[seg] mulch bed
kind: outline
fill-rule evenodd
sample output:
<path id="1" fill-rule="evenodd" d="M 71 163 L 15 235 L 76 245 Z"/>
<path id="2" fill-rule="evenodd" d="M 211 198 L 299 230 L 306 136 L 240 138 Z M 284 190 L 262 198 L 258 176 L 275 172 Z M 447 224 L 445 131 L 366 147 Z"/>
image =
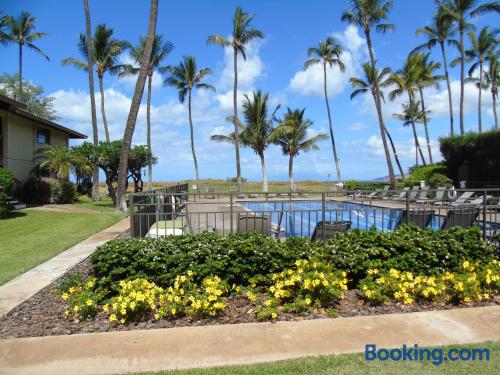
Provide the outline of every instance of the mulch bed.
<path id="1" fill-rule="evenodd" d="M 59 280 L 57 280 L 17 307 L 0 320 L 0 339 L 24 337 L 60 335 L 89 333 L 93 332 L 124 331 L 140 329 L 152 329 L 188 326 L 194 326 L 259 322 L 255 316 L 254 306 L 247 298 L 240 296 L 234 296 L 227 299 L 228 306 L 222 314 L 216 318 L 194 319 L 187 317 L 171 320 L 150 320 L 120 325 L 110 322 L 107 315 L 101 311 L 93 320 L 85 320 L 78 322 L 68 318 L 63 314 L 68 305 L 57 297 L 54 290 Z M 421 305 L 419 304 L 405 305 L 393 302 L 375 306 L 364 302 L 359 290 L 350 290 L 345 293 L 345 298 L 340 303 L 333 305 L 339 316 L 346 317 L 368 315 L 450 309 L 461 307 L 496 305 L 500 304 L 500 296 L 488 301 L 476 302 L 465 305 L 439 304 L 437 303 Z M 305 314 L 282 314 L 275 320 L 282 321 L 329 318 L 326 311 L 318 310 Z M 91 268 L 88 258 L 73 268 L 70 272 L 77 272 L 88 274 Z"/>

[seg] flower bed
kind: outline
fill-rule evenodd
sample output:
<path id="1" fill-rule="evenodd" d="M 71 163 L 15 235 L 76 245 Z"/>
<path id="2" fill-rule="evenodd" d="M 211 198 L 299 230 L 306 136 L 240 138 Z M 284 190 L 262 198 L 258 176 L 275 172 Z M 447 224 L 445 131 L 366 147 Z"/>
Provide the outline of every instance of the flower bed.
<path id="1" fill-rule="evenodd" d="M 293 238 L 283 242 L 255 234 L 239 234 L 225 238 L 214 233 L 142 240 L 128 239 L 111 241 L 99 248 L 80 270 L 75 270 L 0 320 L 0 337 L 34 335 L 42 327 L 39 334 L 53 334 L 123 329 L 168 327 L 172 326 L 333 317 L 422 310 L 499 303 L 500 269 L 497 249 L 482 241 L 477 228 L 437 232 L 404 227 L 395 232 L 385 233 L 355 231 L 339 235 L 325 243 L 311 243 L 306 239 Z"/>

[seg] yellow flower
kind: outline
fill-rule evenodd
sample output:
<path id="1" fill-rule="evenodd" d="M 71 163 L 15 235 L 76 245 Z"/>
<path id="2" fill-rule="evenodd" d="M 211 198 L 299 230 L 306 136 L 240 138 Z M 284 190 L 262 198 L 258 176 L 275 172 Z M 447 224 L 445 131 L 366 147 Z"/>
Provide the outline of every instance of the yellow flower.
<path id="1" fill-rule="evenodd" d="M 305 301 L 306 304 L 309 305 L 311 304 L 311 299 L 310 298 L 306 298 Z"/>
<path id="2" fill-rule="evenodd" d="M 110 321 L 117 321 L 117 318 L 115 314 L 111 314 L 109 318 Z"/>
<path id="3" fill-rule="evenodd" d="M 70 310 L 65 310 L 64 314 L 67 316 L 68 316 L 70 312 L 68 311 Z"/>
<path id="4" fill-rule="evenodd" d="M 271 318 L 274 319 L 278 318 L 277 317 L 277 313 L 275 312 L 274 312 L 271 314 Z"/>
<path id="5" fill-rule="evenodd" d="M 76 313 L 77 312 L 79 311 L 79 306 L 77 305 L 75 305 L 73 309 Z"/>
<path id="6" fill-rule="evenodd" d="M 93 305 L 93 301 L 91 299 L 87 299 L 86 301 L 86 305 L 88 306 L 92 306 Z"/>
<path id="7" fill-rule="evenodd" d="M 122 315 L 126 315 L 126 309 L 121 308 L 123 309 L 120 310 L 120 312 Z"/>
<path id="8" fill-rule="evenodd" d="M 61 297 L 63 301 L 64 299 L 64 301 L 68 300 L 69 296 L 68 293 L 64 292 L 66 293 L 63 293 Z"/>
<path id="9" fill-rule="evenodd" d="M 173 308 L 171 310 L 172 315 L 175 315 L 176 314 L 176 310 L 177 309 Z"/>
<path id="10" fill-rule="evenodd" d="M 269 300 L 269 299 L 264 302 L 264 303 L 266 307 L 268 307 L 272 305 L 272 300 Z"/>
<path id="11" fill-rule="evenodd" d="M 121 320 L 120 318 L 120 323 L 123 324 L 127 321 L 123 318 Z"/>
<path id="12" fill-rule="evenodd" d="M 154 319 L 158 320 L 159 318 L 160 320 L 160 316 L 157 312 L 155 315 L 154 313 Z"/>

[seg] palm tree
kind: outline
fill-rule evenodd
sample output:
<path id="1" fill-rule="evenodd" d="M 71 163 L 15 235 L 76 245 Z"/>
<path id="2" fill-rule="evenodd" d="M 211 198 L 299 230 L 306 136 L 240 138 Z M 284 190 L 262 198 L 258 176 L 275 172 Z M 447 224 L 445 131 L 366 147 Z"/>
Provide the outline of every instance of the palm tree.
<path id="1" fill-rule="evenodd" d="M 152 91 L 152 80 L 154 72 L 157 71 L 161 74 L 167 72 L 168 67 L 162 66 L 163 62 L 171 52 L 174 47 L 173 43 L 169 41 L 163 41 L 162 35 L 155 35 L 153 46 L 152 54 L 148 71 L 147 108 L 147 146 L 152 156 L 151 133 L 151 115 L 150 110 Z M 119 77 L 130 75 L 136 75 L 139 73 L 141 61 L 143 56 L 146 43 L 146 39 L 141 36 L 138 46 L 133 46 L 127 45 L 130 49 L 130 55 L 136 66 L 130 64 L 124 65 Z M 152 190 L 152 158 L 148 163 L 148 190 Z"/>
<path id="2" fill-rule="evenodd" d="M 461 135 L 465 134 L 464 123 L 464 95 L 465 73 L 465 62 L 466 60 L 464 42 L 464 32 L 472 26 L 467 22 L 469 18 L 473 18 L 482 14 L 490 12 L 500 12 L 500 5 L 497 1 L 489 2 L 479 5 L 478 4 L 479 0 L 439 0 L 439 4 L 442 5 L 443 15 L 457 23 L 459 32 L 460 68 L 460 127 Z"/>
<path id="3" fill-rule="evenodd" d="M 158 7 L 158 0 L 151 0 L 149 21 L 147 34 L 143 57 L 141 60 L 141 65 L 138 76 L 124 133 L 122 145 L 120 153 L 120 159 L 118 173 L 117 198 L 116 209 L 122 212 L 127 212 L 127 204 L 125 198 L 125 194 L 127 183 L 127 170 L 130 148 L 137 118 L 145 85 L 153 49 L 154 38 L 156 30 Z"/>
<path id="4" fill-rule="evenodd" d="M 389 99 L 393 100 L 397 97 L 406 93 L 408 96 L 408 108 L 412 109 L 416 101 L 416 93 L 418 89 L 418 83 L 420 79 L 422 54 L 414 53 L 410 53 L 407 58 L 403 67 L 396 72 L 391 74 L 387 80 L 386 84 L 394 86 L 394 88 L 389 94 Z M 423 164 L 426 165 L 426 161 L 420 148 L 419 148 Z M 415 128 L 413 132 L 417 132 Z M 416 137 L 416 143 L 418 140 Z"/>
<path id="5" fill-rule="evenodd" d="M 433 61 L 429 61 L 429 57 L 430 53 L 424 54 L 417 53 L 417 60 L 418 72 L 416 85 L 419 92 L 423 115 L 423 122 L 425 133 L 428 153 L 430 162 L 432 165 L 433 160 L 428 129 L 428 121 L 424 98 L 423 90 L 430 87 L 438 89 L 440 86 L 439 81 L 445 78 L 441 75 L 435 74 L 435 71 L 440 68 L 441 64 Z"/>
<path id="6" fill-rule="evenodd" d="M 95 93 L 94 84 L 93 69 L 88 69 L 89 90 L 90 94 L 92 127 L 93 131 L 93 142 L 95 147 L 99 144 L 98 135 L 97 119 L 96 112 Z M 91 33 L 90 13 L 89 9 L 88 0 L 83 0 L 84 4 L 84 10 L 86 22 L 86 37 L 87 59 L 87 66 L 93 66 L 93 49 Z M 99 201 L 99 166 L 94 165 L 92 176 L 92 201 Z"/>
<path id="7" fill-rule="evenodd" d="M 447 85 L 449 113 L 450 117 L 450 135 L 454 136 L 454 124 L 453 107 L 451 87 L 448 69 L 448 65 L 445 44 L 458 47 L 459 45 L 458 41 L 453 38 L 455 32 L 452 20 L 444 15 L 442 8 L 440 6 L 436 14 L 433 18 L 433 22 L 431 25 L 421 28 L 416 31 L 417 35 L 424 34 L 427 38 L 427 42 L 417 47 L 414 51 L 418 51 L 425 48 L 430 50 L 439 43 L 441 52 L 444 71 Z"/>
<path id="8" fill-rule="evenodd" d="M 353 25 L 360 27 L 363 31 L 366 39 L 372 68 L 376 70 L 376 64 L 371 37 L 371 32 L 372 28 L 379 32 L 385 33 L 394 29 L 394 25 L 382 22 L 386 20 L 393 5 L 393 0 L 350 0 L 351 10 L 343 12 L 341 20 Z M 386 138 L 385 125 L 381 108 L 381 92 L 379 88 L 377 80 L 374 80 L 373 84 L 375 104 L 377 112 L 382 140 L 388 169 L 391 186 L 395 186 L 395 178 L 394 171 Z"/>
<path id="9" fill-rule="evenodd" d="M 404 126 L 411 126 L 413 131 L 416 153 L 416 163 L 418 166 L 418 156 L 417 151 L 419 153 L 424 165 L 426 165 L 425 159 L 417 136 L 415 124 L 423 122 L 424 114 L 419 101 L 410 101 L 407 103 L 402 103 L 402 113 L 392 115 L 396 118 L 402 121 Z"/>
<path id="10" fill-rule="evenodd" d="M 276 112 L 279 108 L 279 105 L 274 109 L 273 113 L 269 113 L 269 93 L 263 94 L 260 91 L 254 91 L 251 97 L 244 95 L 242 108 L 243 110 L 244 122 L 239 126 L 242 130 L 240 136 L 240 141 L 243 146 L 247 146 L 253 149 L 255 153 L 259 156 L 261 162 L 263 181 L 263 191 L 268 193 L 268 181 L 264 153 L 266 148 L 278 138 L 280 129 L 276 130 L 273 126 Z M 234 144 L 235 140 L 235 135 L 233 131 L 230 135 L 215 135 L 211 136 L 211 140 L 219 142 L 225 142 Z"/>
<path id="11" fill-rule="evenodd" d="M 498 57 L 499 53 L 490 53 L 488 57 L 488 63 L 489 63 L 487 71 L 485 73 L 485 80 L 486 84 L 489 88 L 492 95 L 493 110 L 495 123 L 495 129 L 499 128 L 498 127 L 498 121 L 496 107 L 496 101 L 498 97 L 498 85 L 500 81 L 500 65 Z"/>
<path id="12" fill-rule="evenodd" d="M 308 137 L 309 128 L 314 124 L 311 120 L 304 118 L 305 109 L 293 109 L 288 108 L 284 117 L 279 126 L 279 135 L 275 142 L 281 146 L 283 154 L 289 156 L 289 177 L 290 189 L 293 193 L 296 189 L 293 177 L 293 166 L 294 158 L 302 152 L 306 152 L 319 149 L 317 142 L 328 138 L 326 134 L 322 133 L 312 137 Z"/>
<path id="13" fill-rule="evenodd" d="M 23 73 L 22 69 L 23 57 L 23 46 L 25 46 L 41 55 L 49 61 L 49 57 L 38 47 L 33 42 L 49 34 L 42 32 L 34 32 L 36 27 L 35 25 L 36 17 L 31 15 L 29 12 L 24 11 L 16 17 L 7 16 L 4 21 L 7 27 L 7 39 L 12 42 L 18 44 L 19 48 L 19 98 L 22 98 L 22 85 Z"/>
<path id="14" fill-rule="evenodd" d="M 8 16 L 0 16 L 0 44 L 4 45 L 7 44 L 8 40 L 8 34 L 6 33 L 7 17 Z"/>
<path id="15" fill-rule="evenodd" d="M 478 37 L 472 32 L 468 33 L 471 45 L 471 49 L 466 50 L 465 53 L 468 61 L 472 61 L 473 63 L 468 72 L 469 77 L 472 77 L 477 69 L 479 67 L 479 75 L 477 83 L 478 91 L 478 122 L 479 132 L 482 132 L 482 113 L 481 109 L 482 101 L 482 92 L 484 84 L 483 78 L 484 78 L 483 72 L 484 63 L 490 53 L 495 49 L 497 42 L 495 35 L 497 32 L 491 32 L 487 26 L 480 30 Z"/>
<path id="16" fill-rule="evenodd" d="M 334 161 L 336 166 L 337 180 L 342 183 L 340 167 L 335 143 L 328 97 L 327 88 L 327 65 L 332 68 L 334 65 L 338 66 L 341 72 L 345 72 L 345 67 L 341 59 L 341 55 L 343 51 L 342 46 L 334 41 L 330 36 L 325 41 L 320 42 L 318 47 L 309 48 L 308 53 L 308 57 L 310 57 L 304 64 L 304 70 L 307 70 L 311 65 L 322 64 L 323 70 L 323 75 L 324 93 L 329 123 L 330 137 L 332 146 Z"/>
<path id="17" fill-rule="evenodd" d="M 56 145 L 54 146 L 49 146 L 39 150 L 38 153 L 41 155 L 36 158 L 42 158 L 42 160 L 37 167 L 48 171 L 50 176 L 50 177 L 60 179 L 67 179 L 73 168 L 75 161 L 75 156 L 72 149 L 65 146 Z"/>
<path id="18" fill-rule="evenodd" d="M 207 43 L 210 44 L 216 44 L 223 47 L 232 47 L 233 51 L 233 66 L 234 74 L 233 97 L 233 118 L 235 138 L 236 169 L 237 177 L 238 191 L 241 191 L 241 170 L 240 165 L 239 142 L 238 116 L 237 111 L 237 101 L 238 79 L 237 62 L 238 54 L 242 54 L 243 60 L 246 60 L 246 47 L 252 40 L 263 38 L 263 33 L 259 30 L 251 27 L 251 23 L 254 17 L 255 16 L 245 12 L 239 7 L 237 6 L 233 20 L 233 27 L 231 40 L 223 37 L 224 36 L 216 35 L 209 36 Z"/>
<path id="19" fill-rule="evenodd" d="M 113 75 L 118 74 L 122 67 L 118 62 L 118 57 L 127 46 L 126 42 L 118 40 L 113 38 L 113 29 L 108 28 L 103 24 L 99 24 L 96 28 L 92 42 L 93 48 L 93 60 L 98 78 L 99 86 L 101 97 L 101 111 L 105 133 L 106 141 L 110 142 L 109 130 L 105 110 L 105 103 L 103 83 L 103 79 L 106 71 Z M 70 56 L 62 61 L 62 65 L 72 65 L 77 68 L 86 71 L 88 70 L 88 62 Z M 87 57 L 86 38 L 85 34 L 80 34 L 80 39 L 78 45 L 81 55 L 85 58 Z"/>
<path id="20" fill-rule="evenodd" d="M 387 76 L 391 73 L 390 69 L 386 67 L 379 72 L 377 68 L 374 68 L 370 63 L 364 63 L 362 67 L 365 75 L 364 79 L 353 77 L 350 80 L 353 90 L 351 95 L 351 99 L 361 94 L 371 92 L 375 102 L 376 100 L 376 94 L 375 87 L 387 87 Z M 388 138 L 389 139 L 394 156 L 400 174 L 403 180 L 405 180 L 405 175 L 403 170 L 393 141 L 388 129 L 384 126 L 384 131 Z M 386 102 L 382 91 L 380 92 L 382 101 Z"/>
<path id="21" fill-rule="evenodd" d="M 184 103 L 186 95 L 188 99 L 188 110 L 190 133 L 191 147 L 195 170 L 196 182 L 199 190 L 199 175 L 198 164 L 195 150 L 194 139 L 194 128 L 192 118 L 192 93 L 193 89 L 206 89 L 215 91 L 215 89 L 212 85 L 202 82 L 206 76 L 212 73 L 209 68 L 203 68 L 198 70 L 195 57 L 191 56 L 185 56 L 178 66 L 174 66 L 169 69 L 170 75 L 164 82 L 164 84 L 176 87 L 178 91 L 180 103 Z"/>

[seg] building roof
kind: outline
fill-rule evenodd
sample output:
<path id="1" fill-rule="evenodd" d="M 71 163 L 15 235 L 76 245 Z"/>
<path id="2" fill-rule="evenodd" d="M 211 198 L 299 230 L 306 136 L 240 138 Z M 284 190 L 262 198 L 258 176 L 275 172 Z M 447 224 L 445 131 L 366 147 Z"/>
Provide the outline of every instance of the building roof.
<path id="1" fill-rule="evenodd" d="M 76 139 L 85 139 L 88 137 L 83 134 L 70 129 L 56 123 L 40 117 L 30 113 L 26 111 L 26 105 L 22 103 L 9 98 L 5 96 L 0 94 L 0 108 L 8 111 L 19 116 L 29 119 L 44 125 L 50 128 L 53 128 L 63 132 L 68 133 L 69 138 Z"/>

